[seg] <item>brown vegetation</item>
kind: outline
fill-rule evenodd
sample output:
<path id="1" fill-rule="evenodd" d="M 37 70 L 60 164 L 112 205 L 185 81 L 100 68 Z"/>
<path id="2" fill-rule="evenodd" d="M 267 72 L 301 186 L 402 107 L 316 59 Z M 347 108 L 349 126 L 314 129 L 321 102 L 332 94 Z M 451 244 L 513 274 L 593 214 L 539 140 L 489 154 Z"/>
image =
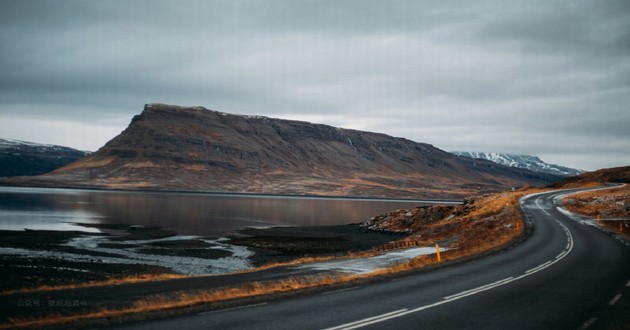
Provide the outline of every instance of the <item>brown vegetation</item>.
<path id="1" fill-rule="evenodd" d="M 592 217 L 599 217 L 600 221 L 598 223 L 606 229 L 613 232 L 626 232 L 621 236 L 628 240 L 628 234 L 630 227 L 630 185 L 626 185 L 622 187 L 613 189 L 597 190 L 568 195 L 563 200 L 564 207 L 572 212 Z"/>
<path id="2" fill-rule="evenodd" d="M 622 187 L 613 189 L 589 191 L 570 195 L 564 198 L 563 202 L 566 208 L 571 211 L 577 213 L 595 217 L 599 214 L 602 218 L 611 217 L 630 218 L 630 185 L 626 185 Z"/>
<path id="3" fill-rule="evenodd" d="M 26 288 L 4 291 L 0 291 L 0 295 L 5 295 L 19 293 L 51 291 L 60 290 L 75 289 L 93 287 L 107 286 L 137 283 L 143 282 L 162 281 L 183 278 L 189 277 L 191 276 L 176 274 L 162 273 L 160 274 L 144 274 L 122 277 L 112 278 L 103 280 L 91 281 L 80 283 L 60 285 L 46 285 L 30 288 Z"/>

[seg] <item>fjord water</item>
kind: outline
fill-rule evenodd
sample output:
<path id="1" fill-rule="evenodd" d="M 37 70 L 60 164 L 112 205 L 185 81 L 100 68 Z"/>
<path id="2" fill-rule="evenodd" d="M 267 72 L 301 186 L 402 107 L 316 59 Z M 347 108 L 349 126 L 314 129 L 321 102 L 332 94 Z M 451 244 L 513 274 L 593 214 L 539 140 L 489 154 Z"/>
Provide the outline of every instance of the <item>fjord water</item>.
<path id="1" fill-rule="evenodd" d="M 9 187 L 0 187 L 0 230 L 66 230 L 99 231 L 94 228 L 81 226 L 80 224 L 124 224 L 160 227 L 174 231 L 181 235 L 196 235 L 212 237 L 221 237 L 246 227 L 338 225 L 362 222 L 376 215 L 392 210 L 419 206 L 424 203 L 413 201 L 368 200 L 353 199 L 211 194 L 165 192 L 141 192 Z"/>

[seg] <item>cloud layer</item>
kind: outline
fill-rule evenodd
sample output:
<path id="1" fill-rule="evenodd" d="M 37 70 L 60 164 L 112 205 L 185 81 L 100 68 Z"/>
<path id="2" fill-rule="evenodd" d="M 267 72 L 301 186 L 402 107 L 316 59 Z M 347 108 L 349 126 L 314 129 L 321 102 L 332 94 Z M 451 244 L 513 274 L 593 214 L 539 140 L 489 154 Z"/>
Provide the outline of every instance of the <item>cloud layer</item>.
<path id="1" fill-rule="evenodd" d="M 124 129 L 133 115 L 141 111 L 143 103 L 158 102 L 186 105 L 199 105 L 227 112 L 306 120 L 350 128 L 382 132 L 436 145 L 443 149 L 537 154 L 548 161 L 585 169 L 630 165 L 630 2 L 626 1 L 430 1 L 104 1 L 61 1 L 1 1 L 0 26 L 0 136 L 67 145 L 93 151 Z"/>

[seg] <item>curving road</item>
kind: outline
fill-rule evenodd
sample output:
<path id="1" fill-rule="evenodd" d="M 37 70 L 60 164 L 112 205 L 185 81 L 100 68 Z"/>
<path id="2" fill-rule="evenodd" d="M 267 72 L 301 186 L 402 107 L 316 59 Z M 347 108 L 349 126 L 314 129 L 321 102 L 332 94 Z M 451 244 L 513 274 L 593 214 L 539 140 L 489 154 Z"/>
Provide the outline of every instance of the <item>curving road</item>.
<path id="1" fill-rule="evenodd" d="M 554 203 L 565 191 L 526 196 L 521 201 L 521 207 L 533 229 L 528 239 L 513 248 L 495 255 L 429 272 L 422 272 L 404 277 L 376 282 L 372 284 L 319 294 L 312 294 L 224 310 L 213 311 L 163 320 L 152 321 L 120 327 L 126 329 L 196 329 L 200 328 L 221 329 L 329 329 L 334 330 L 364 328 L 370 329 L 545 329 L 630 328 L 627 312 L 630 293 L 630 249 L 628 245 L 593 226 L 572 220 L 559 211 Z"/>

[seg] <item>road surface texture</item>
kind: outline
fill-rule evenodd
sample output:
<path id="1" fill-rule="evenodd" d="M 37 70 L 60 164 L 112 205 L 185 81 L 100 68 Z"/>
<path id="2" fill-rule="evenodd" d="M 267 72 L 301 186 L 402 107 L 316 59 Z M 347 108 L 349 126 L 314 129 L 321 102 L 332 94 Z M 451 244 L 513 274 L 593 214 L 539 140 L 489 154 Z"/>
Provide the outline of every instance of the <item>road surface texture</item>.
<path id="1" fill-rule="evenodd" d="M 515 247 L 497 254 L 429 272 L 419 273 L 339 290 L 263 302 L 252 305 L 119 326 L 114 328 L 121 329 L 322 329 L 540 329 L 627 329 L 630 325 L 629 307 L 630 289 L 630 249 L 625 242 L 586 223 L 572 220 L 557 209 L 559 197 L 567 191 L 526 196 L 521 201 L 522 209 L 533 230 L 528 239 Z"/>

